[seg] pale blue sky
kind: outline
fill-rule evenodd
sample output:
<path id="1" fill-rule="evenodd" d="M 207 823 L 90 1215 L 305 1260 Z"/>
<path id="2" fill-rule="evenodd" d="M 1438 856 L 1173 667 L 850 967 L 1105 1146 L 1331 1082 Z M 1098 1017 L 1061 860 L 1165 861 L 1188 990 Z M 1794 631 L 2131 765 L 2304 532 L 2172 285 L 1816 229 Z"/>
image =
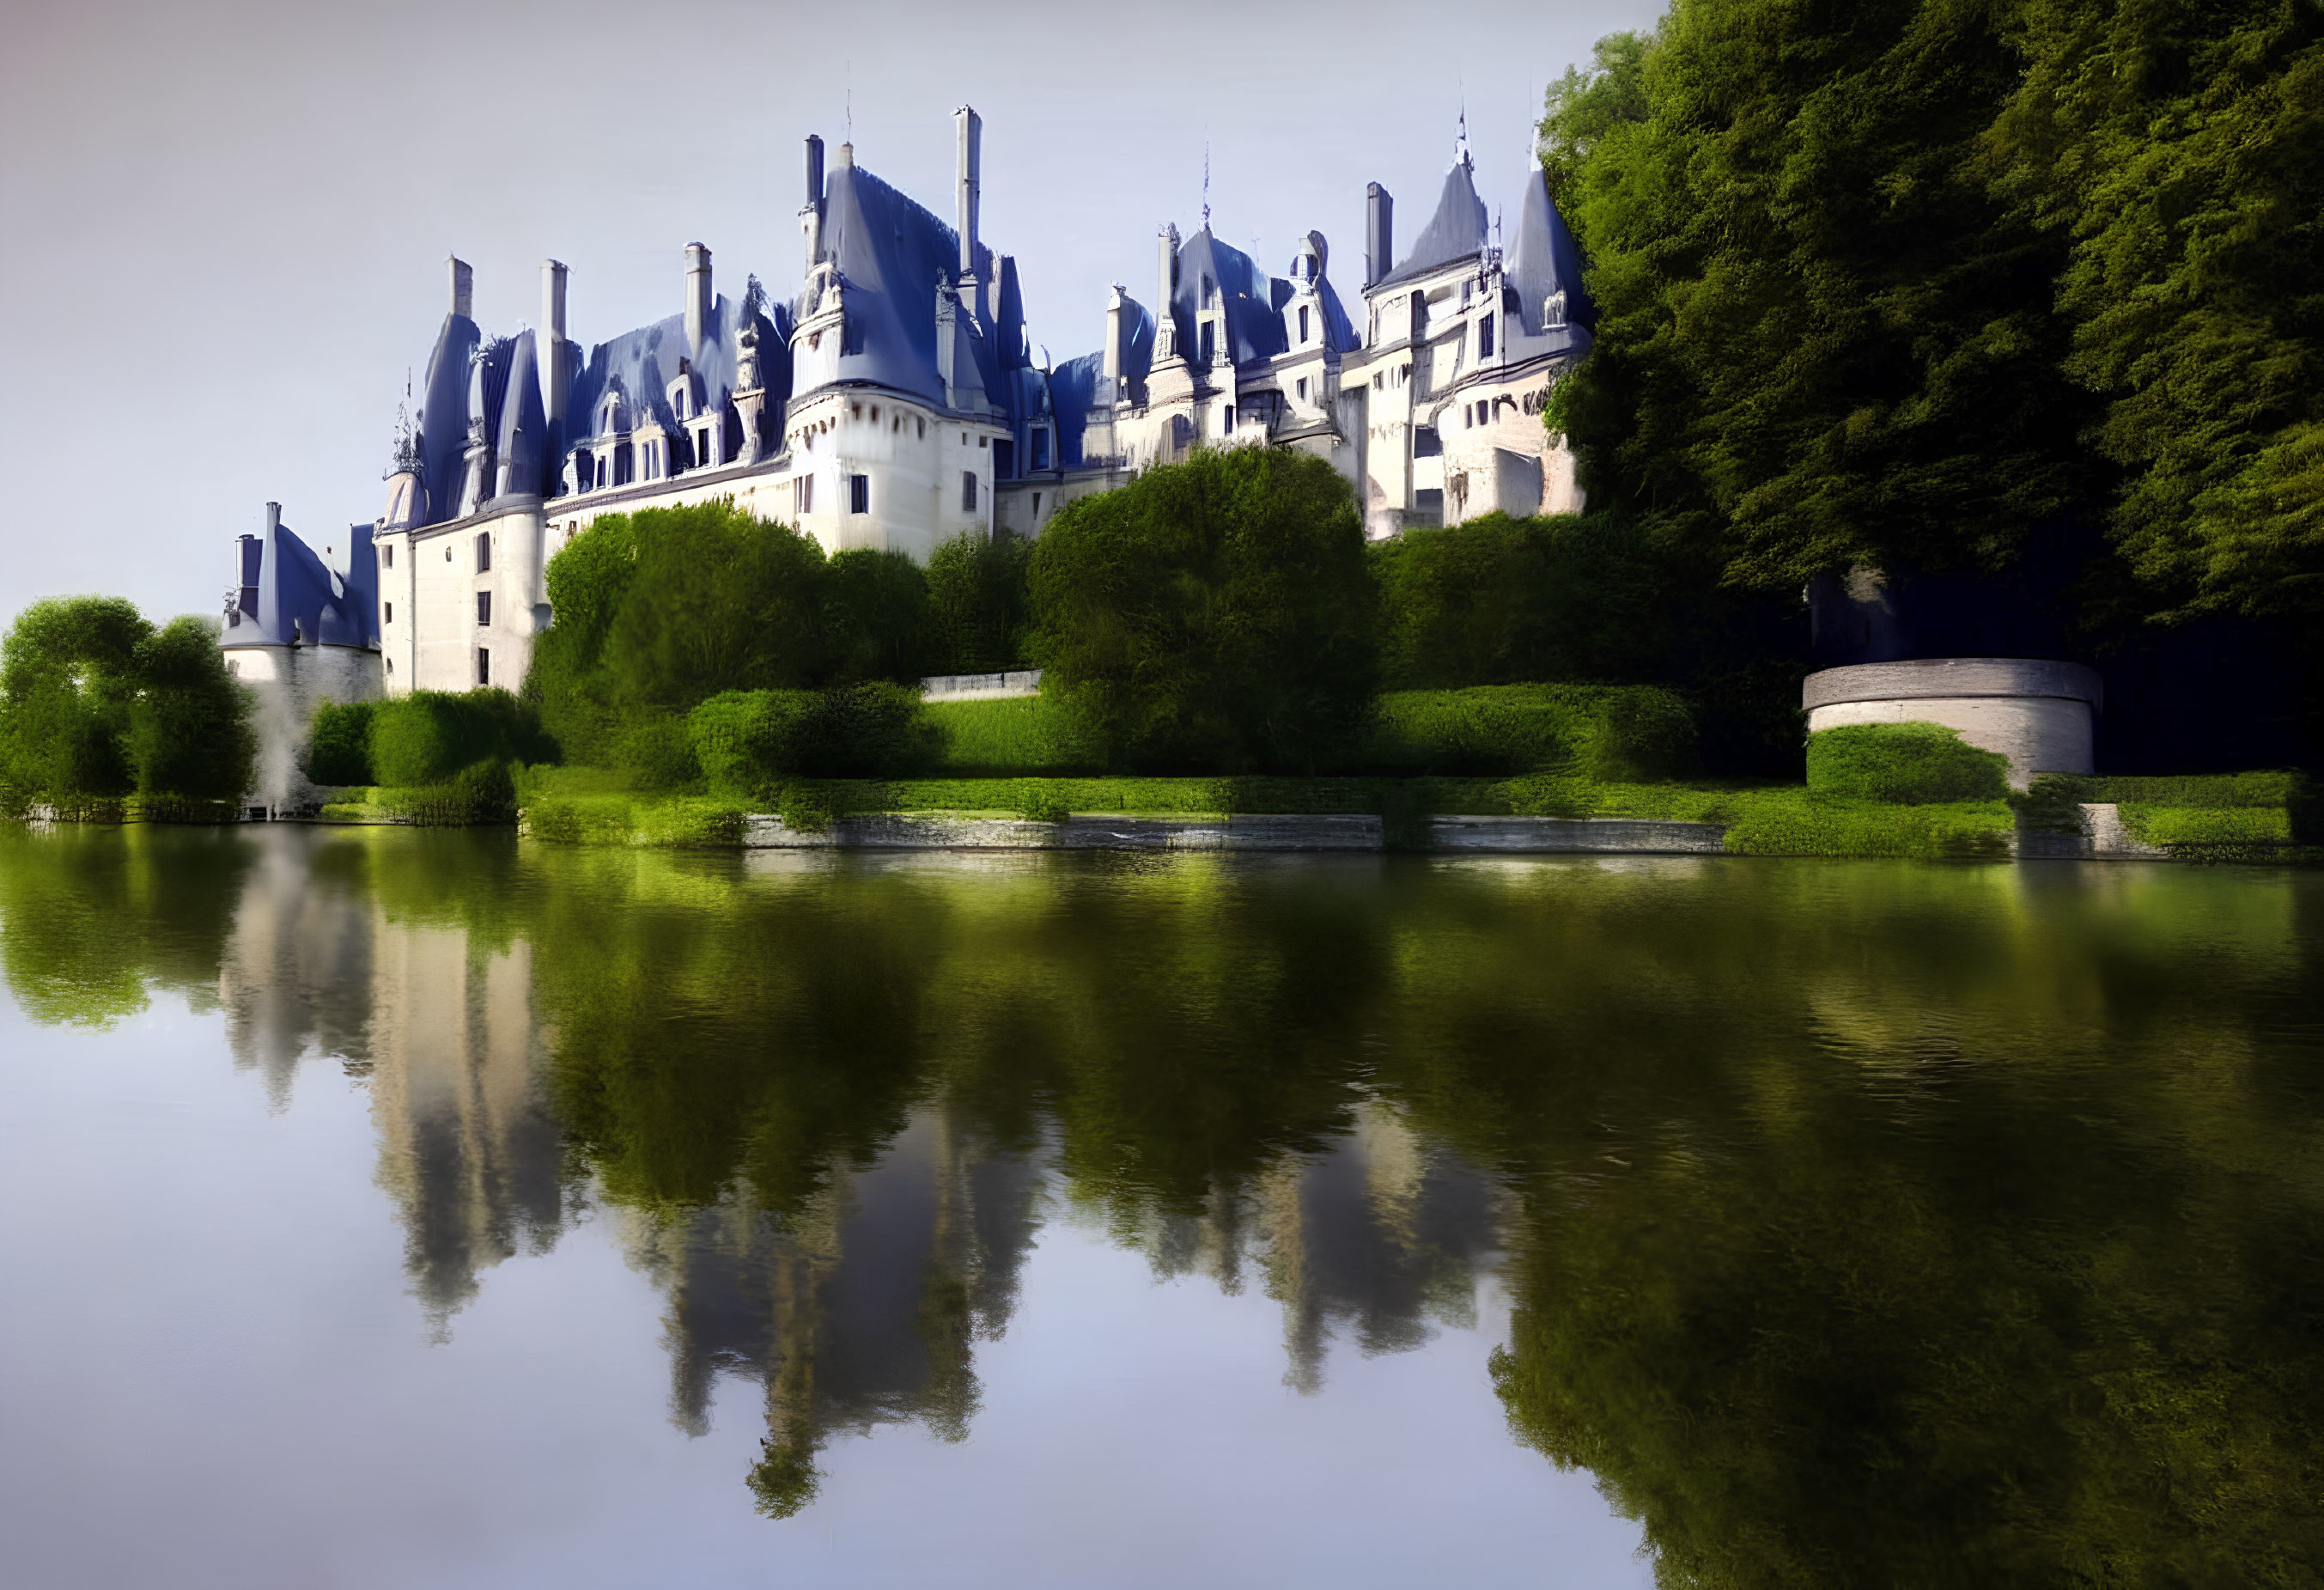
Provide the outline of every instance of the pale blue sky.
<path id="1" fill-rule="evenodd" d="M 1033 337 L 1061 360 L 1097 346 L 1109 282 L 1147 294 L 1157 225 L 1198 226 L 1206 139 L 1217 230 L 1279 273 L 1302 232 L 1323 230 L 1344 291 L 1360 283 L 1363 187 L 1377 179 L 1395 194 L 1399 248 L 1425 224 L 1465 98 L 1480 188 L 1489 204 L 1512 204 L 1544 88 L 1605 32 L 1652 23 L 1653 0 L 1552 4 L 1088 6 L 851 4 L 223 5 L 81 0 L 70 6 L 14 6 L 0 64 L 1 475 L 10 496 L 0 535 L 0 616 L 41 596 L 96 589 L 129 596 L 153 615 L 216 609 L 229 574 L 229 545 L 271 499 L 314 541 L 381 512 L 383 466 L 407 368 L 421 366 L 446 306 L 443 259 L 455 251 L 475 266 L 477 317 L 493 330 L 533 322 L 544 256 L 572 267 L 568 331 L 586 346 L 678 310 L 683 245 L 708 244 L 724 291 L 754 271 L 783 298 L 798 286 L 800 139 L 853 135 L 858 160 L 949 219 L 953 106 L 972 102 L 984 117 L 983 236 L 1019 258 Z"/>

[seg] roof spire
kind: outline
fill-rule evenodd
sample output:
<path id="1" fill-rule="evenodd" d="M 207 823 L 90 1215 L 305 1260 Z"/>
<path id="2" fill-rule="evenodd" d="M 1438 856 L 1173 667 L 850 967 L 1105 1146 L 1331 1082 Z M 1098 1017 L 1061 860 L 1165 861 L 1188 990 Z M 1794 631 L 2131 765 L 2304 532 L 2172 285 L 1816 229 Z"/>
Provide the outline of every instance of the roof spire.
<path id="1" fill-rule="evenodd" d="M 1206 135 L 1204 146 L 1202 211 L 1204 228 L 1209 230 L 1212 208 L 1210 202 L 1210 147 Z"/>
<path id="2" fill-rule="evenodd" d="M 1459 116 L 1453 155 L 1453 164 L 1457 166 L 1471 164 L 1471 154 L 1465 113 L 1465 95 L 1463 95 Z"/>

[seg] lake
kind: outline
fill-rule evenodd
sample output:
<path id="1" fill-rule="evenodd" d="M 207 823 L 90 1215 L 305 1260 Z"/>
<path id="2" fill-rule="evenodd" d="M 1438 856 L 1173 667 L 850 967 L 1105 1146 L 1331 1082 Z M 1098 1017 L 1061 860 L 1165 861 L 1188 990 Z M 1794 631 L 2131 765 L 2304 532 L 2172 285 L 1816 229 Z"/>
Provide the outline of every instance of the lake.
<path id="1" fill-rule="evenodd" d="M 1744 859 L 706 855 L 551 848 L 488 831 L 263 827 L 0 830 L 0 1533 L 11 1586 L 1778 1585 L 2315 1584 L 2324 1555 L 2324 873 L 2113 864 L 1957 866 Z"/>

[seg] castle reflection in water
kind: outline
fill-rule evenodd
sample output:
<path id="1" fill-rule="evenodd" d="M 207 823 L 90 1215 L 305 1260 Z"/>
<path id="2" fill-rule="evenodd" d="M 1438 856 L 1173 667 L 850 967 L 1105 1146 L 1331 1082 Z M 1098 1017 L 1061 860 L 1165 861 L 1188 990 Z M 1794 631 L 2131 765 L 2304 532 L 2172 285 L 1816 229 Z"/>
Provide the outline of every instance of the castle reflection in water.
<path id="1" fill-rule="evenodd" d="M 717 1377 L 753 1380 L 764 1388 L 770 1456 L 759 1481 L 776 1511 L 802 1500 L 814 1452 L 835 1434 L 915 1420 L 942 1437 L 963 1438 L 977 1409 L 976 1345 L 1008 1329 L 1026 1256 L 1046 1219 L 1082 1219 L 1146 1255 L 1157 1277 L 1201 1276 L 1230 1293 L 1255 1287 L 1281 1307 L 1286 1386 L 1317 1391 L 1335 1338 L 1371 1354 L 1420 1346 L 1437 1323 L 1472 1325 L 1480 1262 L 1496 1243 L 1495 1197 L 1483 1177 L 1424 1144 L 1394 1109 L 1370 1096 L 1352 1097 L 1346 1126 L 1264 1148 L 1230 1177 L 1204 1176 L 1198 1193 L 1064 1175 L 1053 1123 L 995 1131 L 988 1114 L 919 1074 L 871 1102 L 872 1136 L 800 1137 L 777 1179 L 799 1196 L 769 1199 L 742 1164 L 711 1165 L 693 1199 L 607 1184 L 560 1126 L 552 1094 L 561 1027 L 544 1002 L 540 946 L 509 926 L 383 890 L 361 846 L 278 845 L 254 858 L 219 961 L 218 993 L 236 1061 L 258 1073 L 277 1108 L 287 1104 L 300 1064 L 327 1058 L 365 1079 L 379 1143 L 378 1183 L 396 1204 L 410 1290 L 443 1335 L 495 1264 L 550 1247 L 576 1219 L 609 1222 L 631 1262 L 666 1295 L 673 1422 L 693 1434 L 707 1430 Z M 638 1008 L 561 1012 L 613 1032 L 666 1025 L 668 990 L 641 981 Z M 803 1058 L 807 1067 L 850 1065 L 844 1031 Z M 694 1057 L 681 1035 L 650 1061 L 681 1067 Z M 740 1035 L 720 1021 L 691 1041 L 721 1049 Z M 712 884 L 713 917 L 737 901 Z"/>

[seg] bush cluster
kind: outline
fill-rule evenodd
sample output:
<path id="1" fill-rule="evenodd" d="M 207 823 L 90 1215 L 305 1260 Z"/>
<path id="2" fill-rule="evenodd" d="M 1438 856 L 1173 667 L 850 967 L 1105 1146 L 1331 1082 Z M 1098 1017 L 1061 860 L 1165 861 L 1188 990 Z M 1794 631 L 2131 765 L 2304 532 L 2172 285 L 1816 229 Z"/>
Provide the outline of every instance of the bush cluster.
<path id="1" fill-rule="evenodd" d="M 544 734 L 536 710 L 503 689 L 480 688 L 462 694 L 421 690 L 388 700 L 325 704 L 318 708 L 300 763 L 309 780 L 320 785 L 376 785 L 407 789 L 450 787 L 466 772 L 486 765 L 521 764 L 552 760 L 556 748 Z"/>
<path id="2" fill-rule="evenodd" d="M 1965 744 L 1955 730 L 1924 722 L 1841 726 L 1820 731 L 1810 737 L 1807 751 L 1808 790 L 1827 798 L 1910 805 L 2007 800 L 2007 758 Z"/>
<path id="3" fill-rule="evenodd" d="M 687 715 L 726 693 L 805 692 L 878 685 L 910 686 L 929 672 L 1000 670 L 1023 661 L 1027 549 L 1007 538 L 963 537 L 938 548 L 925 571 L 901 552 L 859 550 L 826 556 L 813 539 L 721 503 L 604 516 L 552 557 L 546 578 L 556 624 L 541 636 L 523 692 L 569 759 L 624 770 L 647 786 L 681 789 L 704 778 Z"/>
<path id="4" fill-rule="evenodd" d="M 67 809 L 136 796 L 153 809 L 208 810 L 210 803 L 236 801 L 252 782 L 257 748 L 248 695 L 227 672 L 214 623 L 189 615 L 156 627 L 124 599 L 88 596 L 38 601 L 21 614 L 0 646 L 0 787 L 13 806 L 35 801 Z"/>
<path id="5" fill-rule="evenodd" d="M 688 746 L 713 795 L 744 800 L 763 796 L 798 778 L 900 777 L 934 763 L 940 754 L 940 732 L 925 719 L 917 692 L 893 684 L 873 683 L 821 691 L 774 690 L 725 692 L 695 707 L 686 722 Z"/>

